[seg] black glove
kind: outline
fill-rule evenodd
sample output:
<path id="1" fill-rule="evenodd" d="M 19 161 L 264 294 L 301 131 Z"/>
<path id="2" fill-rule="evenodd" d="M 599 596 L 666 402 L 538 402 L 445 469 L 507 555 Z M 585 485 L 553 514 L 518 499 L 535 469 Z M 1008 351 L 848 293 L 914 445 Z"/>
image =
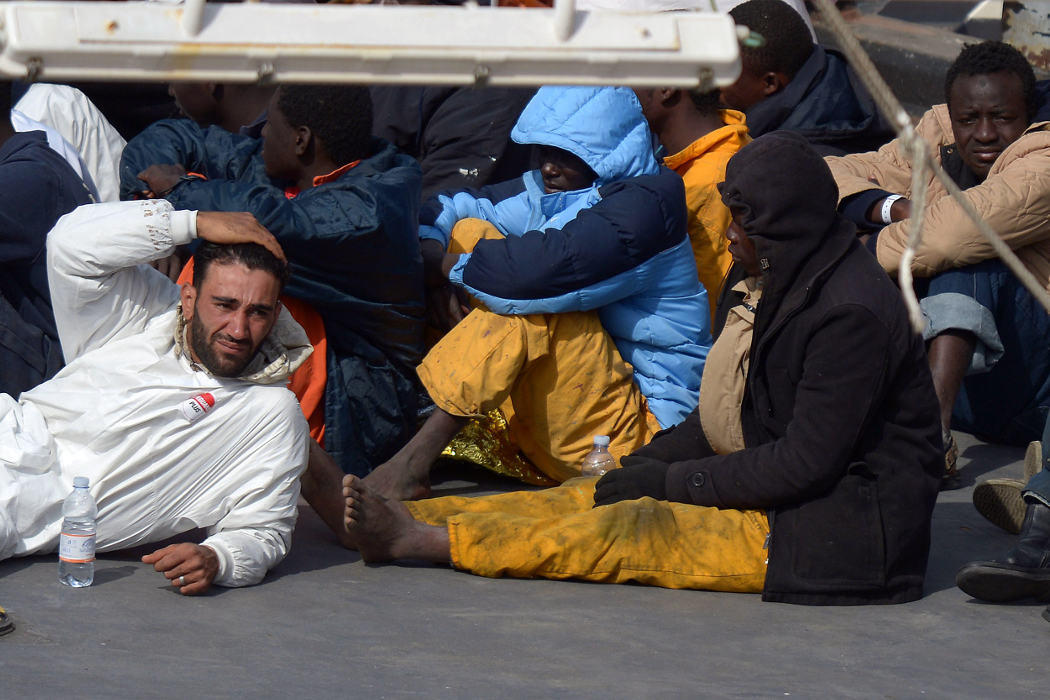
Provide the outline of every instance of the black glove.
<path id="1" fill-rule="evenodd" d="M 595 498 L 595 507 L 612 504 L 624 500 L 633 500 L 648 496 L 658 500 L 666 500 L 666 490 L 665 481 L 670 465 L 664 462 L 637 456 L 628 456 L 621 459 L 621 468 L 609 471 L 596 483 Z"/>

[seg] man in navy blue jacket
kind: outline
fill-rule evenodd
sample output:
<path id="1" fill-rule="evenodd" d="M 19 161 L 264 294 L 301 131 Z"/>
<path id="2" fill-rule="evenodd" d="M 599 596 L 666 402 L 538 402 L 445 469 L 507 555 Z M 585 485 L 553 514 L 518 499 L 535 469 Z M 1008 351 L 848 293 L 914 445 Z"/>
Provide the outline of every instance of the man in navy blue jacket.
<path id="1" fill-rule="evenodd" d="M 781 0 L 748 0 L 728 12 L 736 23 L 746 26 L 763 37 L 764 43 L 759 47 L 741 47 L 742 68 L 740 78 L 732 85 L 722 89 L 722 100 L 728 107 L 745 112 L 749 131 L 753 138 L 779 129 L 800 133 L 822 155 L 837 155 L 874 150 L 894 137 L 893 129 L 877 109 L 872 99 L 842 56 L 812 43 L 809 29 L 797 11 Z"/>
<path id="2" fill-rule="evenodd" d="M 90 193 L 72 167 L 49 147 L 46 134 L 39 131 L 14 133 L 8 119 L 0 121 L 0 216 L 0 262 L 3 272 L 0 276 L 0 391 L 15 397 L 54 375 L 64 364 L 51 304 L 47 275 L 45 248 L 47 233 L 62 215 L 92 200 Z"/>
<path id="3" fill-rule="evenodd" d="M 126 146 L 121 165 L 121 194 L 125 199 L 147 191 L 165 198 L 181 209 L 251 212 L 276 237 L 288 256 L 292 277 L 284 293 L 311 305 L 323 319 L 327 343 L 327 384 L 324 394 L 324 447 L 343 471 L 362 475 L 398 450 L 415 429 L 418 392 L 414 370 L 423 353 L 423 300 L 422 267 L 416 228 L 420 182 L 420 166 L 385 142 L 371 137 L 371 103 L 366 88 L 334 86 L 282 86 L 272 98 L 261 140 L 214 127 L 203 129 L 190 120 L 163 120 L 146 129 Z"/>

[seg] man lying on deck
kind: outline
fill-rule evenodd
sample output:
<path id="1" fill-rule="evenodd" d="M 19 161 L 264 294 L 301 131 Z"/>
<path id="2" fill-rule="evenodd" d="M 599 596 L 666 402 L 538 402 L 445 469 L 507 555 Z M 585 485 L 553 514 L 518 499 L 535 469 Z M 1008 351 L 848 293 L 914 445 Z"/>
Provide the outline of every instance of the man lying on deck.
<path id="1" fill-rule="evenodd" d="M 277 301 L 288 271 L 279 244 L 249 213 L 176 211 L 164 200 L 85 205 L 60 219 L 47 240 L 49 279 L 59 336 L 67 364 L 56 376 L 15 399 L 0 393 L 0 559 L 53 551 L 59 544 L 63 502 L 76 476 L 87 476 L 98 507 L 97 549 L 104 552 L 167 539 L 196 528 L 207 528 L 205 541 L 175 543 L 143 557 L 184 594 L 201 594 L 213 584 L 232 587 L 255 584 L 287 554 L 297 514 L 299 477 L 308 462 L 308 428 L 292 393 L 284 387 L 289 375 L 311 351 L 305 334 Z M 180 288 L 147 264 L 199 238 L 194 282 Z"/>

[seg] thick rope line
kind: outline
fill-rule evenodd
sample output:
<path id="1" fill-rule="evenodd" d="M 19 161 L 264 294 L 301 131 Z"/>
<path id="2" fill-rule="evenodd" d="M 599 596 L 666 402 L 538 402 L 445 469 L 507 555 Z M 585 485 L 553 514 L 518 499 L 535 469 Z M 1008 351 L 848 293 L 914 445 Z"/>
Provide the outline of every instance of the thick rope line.
<path id="1" fill-rule="evenodd" d="M 912 164 L 912 210 L 908 244 L 902 255 L 899 278 L 911 319 L 918 332 L 924 330 L 926 323 L 919 311 L 913 287 L 911 267 L 917 249 L 922 239 L 922 223 L 926 209 L 927 167 L 932 171 L 994 249 L 999 257 L 1050 314 L 1050 294 L 1023 264 L 1014 252 L 984 220 L 960 189 L 934 158 L 928 146 L 916 133 L 909 117 L 831 0 L 812 0 L 836 37 L 840 47 L 880 109 L 894 125 L 904 150 Z"/>
<path id="2" fill-rule="evenodd" d="M 898 276 L 900 285 L 913 329 L 922 335 L 927 325 L 914 289 L 913 275 L 911 266 L 914 259 L 916 249 L 921 240 L 924 217 L 912 215 L 909 219 L 909 233 L 907 245 L 902 255 Z M 925 211 L 928 185 L 927 176 L 927 161 L 923 153 L 910 152 L 909 157 L 913 163 L 911 184 L 912 198 L 912 208 L 920 213 Z M 925 150 L 925 144 L 920 139 L 911 141 L 912 150 Z"/>

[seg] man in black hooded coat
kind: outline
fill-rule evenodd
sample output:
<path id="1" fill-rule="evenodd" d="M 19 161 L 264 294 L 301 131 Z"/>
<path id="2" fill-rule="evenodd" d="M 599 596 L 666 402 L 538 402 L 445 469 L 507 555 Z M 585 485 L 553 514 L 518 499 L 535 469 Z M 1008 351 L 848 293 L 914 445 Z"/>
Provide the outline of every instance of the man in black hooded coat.
<path id="1" fill-rule="evenodd" d="M 835 212 L 837 189 L 826 165 L 798 134 L 779 132 L 760 137 L 730 160 L 721 190 L 724 202 L 754 244 L 763 282 L 762 300 L 757 307 L 746 388 L 741 413 L 746 450 L 713 457 L 695 413 L 681 425 L 660 435 L 599 483 L 596 502 L 613 502 L 625 491 L 618 483 L 650 482 L 655 472 L 664 473 L 662 498 L 708 506 L 767 509 L 771 522 L 769 562 L 764 591 L 765 600 L 807 603 L 902 602 L 920 597 L 929 547 L 929 528 L 941 470 L 937 404 L 920 336 L 911 329 L 898 289 L 856 239 L 854 227 Z M 720 302 L 716 330 L 734 301 L 728 293 Z M 737 264 L 729 276 L 744 275 Z"/>
<path id="2" fill-rule="evenodd" d="M 712 546 L 725 546 L 725 560 L 738 555 L 730 512 L 765 512 L 769 519 L 768 553 L 748 552 L 747 557 L 768 557 L 762 588 L 764 600 L 810 604 L 900 603 L 921 597 L 929 547 L 931 518 L 942 471 L 939 412 L 921 337 L 911 329 L 899 291 L 872 256 L 857 242 L 853 225 L 836 214 L 837 188 L 825 163 L 799 134 L 779 132 L 758 138 L 730 159 L 721 192 L 735 222 L 728 235 L 736 261 L 719 305 L 716 329 L 721 329 L 729 310 L 741 303 L 735 282 L 754 276 L 762 289 L 757 303 L 740 412 L 744 449 L 718 454 L 705 436 L 699 410 L 678 426 L 662 432 L 596 483 L 593 506 L 578 497 L 569 511 L 557 495 L 591 486 L 580 478 L 545 492 L 505 494 L 475 499 L 435 499 L 406 506 L 375 496 L 356 476 L 344 479 L 347 530 L 366 560 L 427 558 L 486 575 L 521 575 L 608 581 L 631 580 L 668 586 L 742 590 L 711 582 L 711 570 L 680 556 L 694 544 L 682 513 L 663 518 L 661 501 L 709 507 L 708 527 L 728 529 Z M 637 524 L 633 530 L 601 521 L 615 507 L 619 519 Z M 701 386 L 723 383 L 726 377 L 707 373 Z M 526 512 L 529 501 L 538 504 L 537 513 Z M 608 551 L 626 553 L 611 562 Z"/>

